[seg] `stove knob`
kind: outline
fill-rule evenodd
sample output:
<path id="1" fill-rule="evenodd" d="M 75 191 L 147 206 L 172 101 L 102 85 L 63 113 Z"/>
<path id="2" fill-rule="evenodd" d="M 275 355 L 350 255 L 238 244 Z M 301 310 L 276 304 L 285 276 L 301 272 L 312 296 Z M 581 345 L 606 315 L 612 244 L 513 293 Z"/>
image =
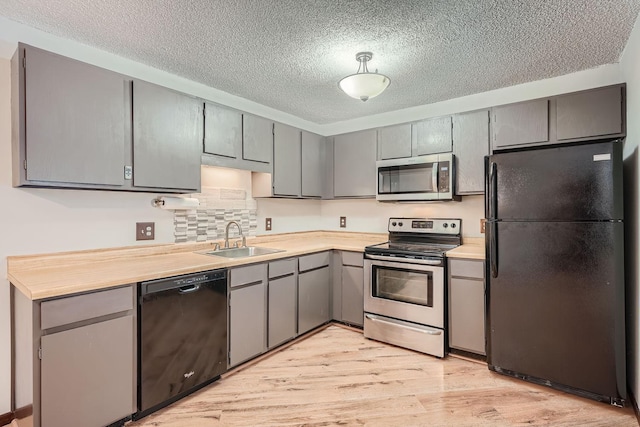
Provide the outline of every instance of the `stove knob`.
<path id="1" fill-rule="evenodd" d="M 396 221 L 392 222 L 392 226 L 396 226 L 398 224 L 395 222 Z"/>
<path id="2" fill-rule="evenodd" d="M 403 226 L 403 222 L 399 222 L 398 224 L 401 228 Z"/>
<path id="3" fill-rule="evenodd" d="M 455 223 L 451 223 L 451 228 L 456 228 L 456 224 Z"/>
<path id="4" fill-rule="evenodd" d="M 443 225 L 444 228 L 447 228 L 448 226 L 447 222 L 446 224 L 445 222 Z"/>

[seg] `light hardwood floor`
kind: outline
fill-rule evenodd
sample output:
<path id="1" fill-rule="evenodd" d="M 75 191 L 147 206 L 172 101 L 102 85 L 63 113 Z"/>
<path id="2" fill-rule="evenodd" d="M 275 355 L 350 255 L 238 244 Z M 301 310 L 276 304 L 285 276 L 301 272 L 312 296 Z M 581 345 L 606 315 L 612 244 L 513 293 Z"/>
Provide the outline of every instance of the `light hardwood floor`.
<path id="1" fill-rule="evenodd" d="M 631 408 L 621 409 L 506 377 L 489 371 L 486 365 L 449 356 L 443 360 L 366 339 L 358 332 L 333 325 L 318 333 L 229 376 L 178 402 L 139 421 L 127 424 L 131 427 L 278 426 L 282 425 L 311 426 L 348 425 L 359 426 L 496 426 L 536 425 L 565 426 L 639 426 Z"/>

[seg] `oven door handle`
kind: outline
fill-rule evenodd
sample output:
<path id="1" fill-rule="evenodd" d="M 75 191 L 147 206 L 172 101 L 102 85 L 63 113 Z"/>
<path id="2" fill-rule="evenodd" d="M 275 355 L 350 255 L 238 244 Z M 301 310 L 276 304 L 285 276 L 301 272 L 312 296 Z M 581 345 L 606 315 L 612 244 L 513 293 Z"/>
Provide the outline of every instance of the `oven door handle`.
<path id="1" fill-rule="evenodd" d="M 370 321 L 394 325 L 399 325 L 407 329 L 429 335 L 442 335 L 442 330 L 437 330 L 423 329 L 415 327 L 410 326 L 403 323 L 398 323 L 386 320 L 381 319 L 377 316 L 370 314 L 365 315 Z"/>
<path id="2" fill-rule="evenodd" d="M 437 266 L 442 266 L 442 260 L 434 260 L 424 259 L 410 258 L 394 257 L 379 255 L 365 254 L 365 257 L 368 259 L 378 260 L 390 262 L 398 262 L 414 264 L 419 264 Z"/>

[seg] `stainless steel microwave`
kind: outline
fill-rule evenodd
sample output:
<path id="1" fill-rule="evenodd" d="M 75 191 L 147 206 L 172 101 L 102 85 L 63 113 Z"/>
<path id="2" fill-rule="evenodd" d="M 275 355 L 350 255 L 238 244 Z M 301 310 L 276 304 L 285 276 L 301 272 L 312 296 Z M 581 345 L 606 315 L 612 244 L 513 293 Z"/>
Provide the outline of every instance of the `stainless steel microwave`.
<path id="1" fill-rule="evenodd" d="M 433 201 L 456 200 L 454 189 L 455 177 L 455 158 L 452 152 L 408 158 L 376 161 L 377 173 L 377 191 L 376 200 L 389 202 L 396 201 Z"/>

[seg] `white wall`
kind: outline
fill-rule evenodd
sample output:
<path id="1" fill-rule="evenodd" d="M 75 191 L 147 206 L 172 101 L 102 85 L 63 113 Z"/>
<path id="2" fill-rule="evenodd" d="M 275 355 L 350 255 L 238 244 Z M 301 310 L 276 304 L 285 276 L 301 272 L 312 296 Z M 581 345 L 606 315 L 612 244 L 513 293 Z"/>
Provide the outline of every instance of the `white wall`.
<path id="1" fill-rule="evenodd" d="M 640 20 L 637 20 L 628 43 L 623 53 L 620 64 L 623 76 L 627 83 L 627 137 L 624 145 L 625 223 L 626 278 L 627 290 L 626 294 L 627 302 L 627 375 L 629 387 L 636 399 L 640 398 L 640 300 L 640 278 L 639 274 L 640 252 L 639 240 L 640 222 L 640 190 L 638 170 L 639 158 L 640 124 L 640 65 Z"/>

